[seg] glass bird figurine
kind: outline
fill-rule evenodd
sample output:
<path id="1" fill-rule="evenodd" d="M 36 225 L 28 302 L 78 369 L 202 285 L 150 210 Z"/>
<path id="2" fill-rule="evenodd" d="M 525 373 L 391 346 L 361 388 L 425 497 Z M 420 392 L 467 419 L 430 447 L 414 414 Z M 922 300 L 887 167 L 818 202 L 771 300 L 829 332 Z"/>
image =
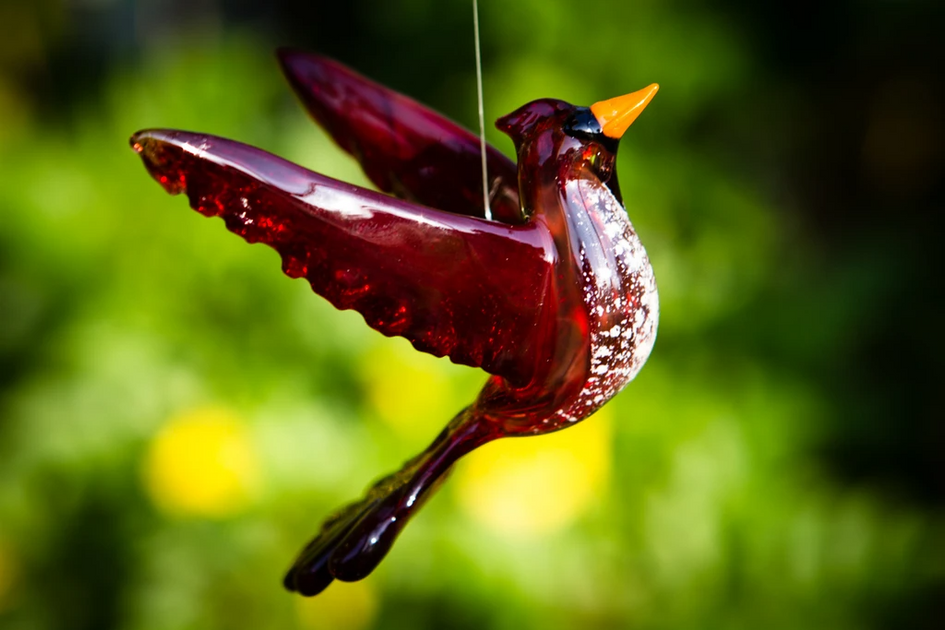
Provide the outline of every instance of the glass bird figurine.
<path id="1" fill-rule="evenodd" d="M 657 331 L 658 297 L 652 266 L 625 212 L 614 166 L 619 139 L 656 93 L 657 85 L 583 108 L 550 98 L 534 101 L 499 119 L 496 126 L 515 142 L 517 165 L 490 146 L 487 151 L 490 216 L 483 206 L 480 139 L 439 114 L 327 58 L 285 49 L 278 53 L 284 73 L 310 113 L 343 149 L 355 157 L 381 193 L 364 189 L 310 171 L 258 149 L 211 135 L 170 130 L 145 130 L 130 139 L 151 175 L 171 194 L 186 193 L 191 206 L 204 215 L 222 217 L 228 229 L 251 243 L 263 242 L 280 253 L 285 274 L 308 280 L 313 290 L 340 309 L 357 309 L 368 325 L 386 335 L 406 337 L 416 349 L 484 370 L 490 375 L 478 397 L 455 416 L 427 449 L 369 488 L 362 498 L 328 517 L 285 575 L 285 588 L 311 597 L 335 580 L 352 581 L 366 577 L 386 555 L 400 532 L 460 456 L 498 437 L 536 435 L 566 428 L 595 412 L 634 378 L 651 352 Z"/>

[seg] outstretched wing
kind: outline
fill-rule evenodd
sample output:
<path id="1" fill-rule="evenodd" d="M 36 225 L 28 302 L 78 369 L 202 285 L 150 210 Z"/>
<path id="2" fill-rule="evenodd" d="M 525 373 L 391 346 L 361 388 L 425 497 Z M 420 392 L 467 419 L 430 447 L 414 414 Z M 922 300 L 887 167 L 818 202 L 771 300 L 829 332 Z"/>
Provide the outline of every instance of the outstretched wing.
<path id="1" fill-rule="evenodd" d="M 313 54 L 284 49 L 278 52 L 283 70 L 297 94 L 316 121 L 327 130 L 339 146 L 356 158 L 372 182 L 382 190 L 402 198 L 454 213 L 484 217 L 483 206 L 480 139 L 448 119 L 405 96 L 367 79 L 335 61 Z M 487 146 L 487 160 L 492 214 L 496 220 L 511 224 L 522 224 L 525 220 L 519 201 L 516 165 L 495 148 Z"/>
<path id="2" fill-rule="evenodd" d="M 400 335 L 410 340 L 417 349 L 505 377 L 515 385 L 527 384 L 536 370 L 536 351 L 549 333 L 545 310 L 554 304 L 551 285 L 554 255 L 551 237 L 543 227 L 532 223 L 516 226 L 438 211 L 322 176 L 251 146 L 208 135 L 165 130 L 148 130 L 132 136 L 132 142 L 153 177 L 172 194 L 187 192 L 191 206 L 207 216 L 221 216 L 229 229 L 249 242 L 264 242 L 280 252 L 285 273 L 293 277 L 306 277 L 314 290 L 339 308 L 359 310 L 369 325 L 388 336 Z"/>

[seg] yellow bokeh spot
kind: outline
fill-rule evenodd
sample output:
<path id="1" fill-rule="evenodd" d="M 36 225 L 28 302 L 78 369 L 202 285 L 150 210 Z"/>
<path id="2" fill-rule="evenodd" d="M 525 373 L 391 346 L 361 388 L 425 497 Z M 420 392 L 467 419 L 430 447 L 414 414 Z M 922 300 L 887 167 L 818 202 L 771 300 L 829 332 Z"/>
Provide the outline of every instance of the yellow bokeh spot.
<path id="1" fill-rule="evenodd" d="M 313 598 L 295 598 L 299 618 L 302 626 L 310 630 L 361 630 L 370 626 L 376 617 L 378 605 L 378 598 L 370 583 L 365 581 L 346 583 L 336 581 L 324 592 Z"/>
<path id="2" fill-rule="evenodd" d="M 158 507 L 169 514 L 184 516 L 225 517 L 235 514 L 245 508 L 254 496 L 259 480 L 259 468 L 256 452 L 245 425 L 233 413 L 217 408 L 206 408 L 188 412 L 170 419 L 152 440 L 145 462 L 144 481 L 151 498 Z"/>
<path id="3" fill-rule="evenodd" d="M 577 425 L 549 435 L 503 439 L 485 446 L 469 455 L 458 470 L 456 487 L 461 504 L 470 515 L 497 533 L 511 537 L 531 536 L 551 533 L 568 525 L 583 514 L 602 493 L 609 478 L 612 464 L 610 412 L 605 410 Z"/>
<path id="4" fill-rule="evenodd" d="M 367 384 L 368 397 L 372 407 L 382 421 L 403 437 L 425 440 L 432 439 L 449 420 L 462 406 L 453 399 L 451 384 L 444 361 L 417 352 L 405 342 L 395 340 L 377 346 L 366 358 L 363 371 Z"/>

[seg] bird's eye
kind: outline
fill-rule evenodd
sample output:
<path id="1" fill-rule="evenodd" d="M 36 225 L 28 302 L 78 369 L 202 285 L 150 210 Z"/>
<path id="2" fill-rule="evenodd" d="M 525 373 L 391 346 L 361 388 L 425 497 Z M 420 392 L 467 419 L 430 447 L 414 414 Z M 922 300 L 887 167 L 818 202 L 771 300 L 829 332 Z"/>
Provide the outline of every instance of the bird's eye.
<path id="1" fill-rule="evenodd" d="M 589 108 L 577 108 L 571 115 L 566 122 L 564 126 L 565 131 L 573 137 L 584 139 L 589 139 L 598 137 L 602 132 L 600 124 Z"/>

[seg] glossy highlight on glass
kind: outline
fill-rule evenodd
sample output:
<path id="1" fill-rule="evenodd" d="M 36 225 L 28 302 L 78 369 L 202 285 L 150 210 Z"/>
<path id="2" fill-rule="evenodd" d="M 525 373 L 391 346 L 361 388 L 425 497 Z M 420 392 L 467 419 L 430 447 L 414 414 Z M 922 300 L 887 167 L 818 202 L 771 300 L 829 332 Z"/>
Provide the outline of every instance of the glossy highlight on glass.
<path id="1" fill-rule="evenodd" d="M 655 93 L 655 87 L 583 108 L 553 99 L 536 99 L 496 122 L 516 145 L 517 165 L 489 146 L 487 152 L 492 220 L 484 217 L 479 138 L 435 112 L 326 58 L 285 49 L 278 55 L 285 75 L 314 119 L 359 163 L 380 192 L 369 191 L 310 171 L 258 149 L 211 135 L 169 130 L 145 130 L 130 139 L 151 175 L 171 194 L 186 193 L 192 207 L 204 215 L 222 217 L 228 229 L 250 242 L 263 242 L 280 253 L 286 275 L 303 279 L 339 309 L 357 309 L 368 325 L 386 335 L 406 337 L 418 350 L 483 369 L 491 375 L 475 401 L 460 411 L 425 451 L 373 485 L 362 498 L 328 517 L 285 576 L 285 588 L 309 596 L 319 593 L 335 579 L 351 581 L 366 577 L 385 556 L 399 533 L 460 456 L 498 437 L 534 435 L 562 429 L 589 416 L 622 389 L 637 373 L 653 349 L 658 321 L 658 299 L 652 267 L 624 209 L 614 167 L 619 137 Z"/>

